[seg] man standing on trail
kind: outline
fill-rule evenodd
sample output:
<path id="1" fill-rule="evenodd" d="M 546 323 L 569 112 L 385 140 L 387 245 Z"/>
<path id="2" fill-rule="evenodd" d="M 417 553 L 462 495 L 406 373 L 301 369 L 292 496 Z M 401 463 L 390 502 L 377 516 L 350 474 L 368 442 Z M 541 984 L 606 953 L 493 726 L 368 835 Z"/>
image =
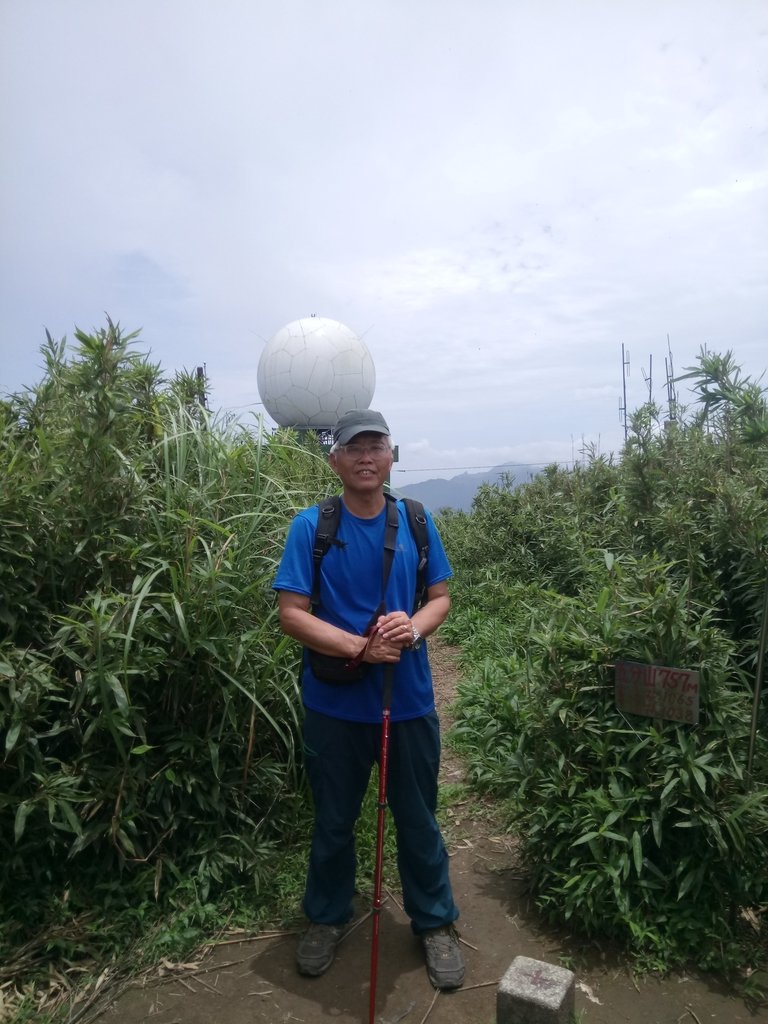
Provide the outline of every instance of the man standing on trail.
<path id="1" fill-rule="evenodd" d="M 328 462 L 343 484 L 341 516 L 336 537 L 320 564 L 319 602 L 313 615 L 314 549 L 319 507 L 305 509 L 294 518 L 274 585 L 279 594 L 280 623 L 283 631 L 303 644 L 304 757 L 315 805 L 315 821 L 303 907 L 310 923 L 297 948 L 298 972 L 315 977 L 326 971 L 352 917 L 356 862 L 353 833 L 380 744 L 384 666 L 393 666 L 387 798 L 396 827 L 398 860 L 405 910 L 424 947 L 429 978 L 437 989 L 457 988 L 464 982 L 464 963 L 453 923 L 459 915 L 449 881 L 448 856 L 435 816 L 440 749 L 439 725 L 424 637 L 435 631 L 448 614 L 450 603 L 447 581 L 452 574 L 439 534 L 426 511 L 429 546 L 426 603 L 413 613 L 419 555 L 402 502 L 397 502 L 397 541 L 384 596 L 382 590 L 388 500 L 383 489 L 394 461 L 390 431 L 381 413 L 358 409 L 342 415 L 335 428 Z M 364 667 L 362 680 L 332 681 L 359 660 Z M 371 619 L 383 599 L 387 612 Z"/>

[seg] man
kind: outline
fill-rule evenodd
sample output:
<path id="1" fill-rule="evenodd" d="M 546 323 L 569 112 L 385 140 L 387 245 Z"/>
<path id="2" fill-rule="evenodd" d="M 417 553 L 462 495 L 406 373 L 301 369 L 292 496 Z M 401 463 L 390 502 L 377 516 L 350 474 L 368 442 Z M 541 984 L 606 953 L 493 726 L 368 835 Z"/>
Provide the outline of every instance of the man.
<path id="1" fill-rule="evenodd" d="M 305 761 L 315 806 L 315 821 L 303 907 L 310 923 L 296 950 L 299 973 L 316 977 L 328 969 L 351 916 L 356 864 L 353 832 L 380 743 L 384 665 L 394 666 L 387 799 L 396 826 L 398 861 L 405 907 L 415 933 L 423 940 L 429 978 L 436 988 L 457 988 L 464 982 L 464 963 L 453 923 L 459 914 L 451 892 L 447 852 L 435 817 L 440 749 L 439 728 L 424 637 L 437 630 L 450 609 L 447 579 L 453 574 L 431 517 L 426 513 L 429 542 L 426 603 L 413 614 L 418 554 L 405 511 L 400 502 L 396 549 L 384 597 L 386 611 L 375 620 L 368 638 L 363 635 L 381 602 L 387 500 L 383 489 L 394 461 L 390 431 L 381 413 L 358 409 L 342 415 L 335 429 L 328 462 L 343 486 L 341 515 L 335 542 L 320 563 L 320 603 L 313 615 L 311 601 L 314 574 L 313 549 L 318 513 L 317 506 L 301 511 L 293 521 L 274 586 L 279 593 L 280 627 L 305 646 L 302 676 Z M 367 670 L 360 682 L 325 682 L 316 654 L 336 657 L 342 666 L 360 657 Z"/>

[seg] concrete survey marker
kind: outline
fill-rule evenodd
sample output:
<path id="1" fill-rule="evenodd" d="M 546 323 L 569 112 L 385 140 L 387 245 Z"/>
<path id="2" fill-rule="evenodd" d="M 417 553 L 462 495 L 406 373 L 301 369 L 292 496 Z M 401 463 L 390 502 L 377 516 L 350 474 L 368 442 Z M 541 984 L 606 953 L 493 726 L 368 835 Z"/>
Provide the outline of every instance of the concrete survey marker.
<path id="1" fill-rule="evenodd" d="M 500 982 L 497 994 L 497 1024 L 569 1024 L 575 1008 L 575 975 L 567 969 L 519 955 L 513 961 Z"/>

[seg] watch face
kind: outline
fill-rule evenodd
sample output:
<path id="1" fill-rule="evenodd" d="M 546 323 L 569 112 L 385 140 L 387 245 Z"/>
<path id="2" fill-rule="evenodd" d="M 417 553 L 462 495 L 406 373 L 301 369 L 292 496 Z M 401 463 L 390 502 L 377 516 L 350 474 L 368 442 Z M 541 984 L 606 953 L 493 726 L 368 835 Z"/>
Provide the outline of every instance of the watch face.
<path id="1" fill-rule="evenodd" d="M 412 645 L 412 650 L 418 650 L 422 645 L 424 641 L 423 637 L 416 631 L 415 632 L 414 639 Z"/>

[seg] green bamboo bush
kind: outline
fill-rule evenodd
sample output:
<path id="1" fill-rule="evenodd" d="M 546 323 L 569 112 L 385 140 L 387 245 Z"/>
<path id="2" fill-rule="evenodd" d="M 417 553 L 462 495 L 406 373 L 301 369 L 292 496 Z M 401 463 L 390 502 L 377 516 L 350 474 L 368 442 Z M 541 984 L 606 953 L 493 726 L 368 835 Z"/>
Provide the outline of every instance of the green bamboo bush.
<path id="1" fill-rule="evenodd" d="M 521 838 L 537 903 L 546 915 L 588 935 L 618 940 L 649 966 L 664 967 L 688 961 L 731 974 L 766 955 L 746 941 L 741 911 L 768 903 L 768 777 L 766 740 L 758 733 L 753 777 L 746 777 L 757 646 L 768 565 L 768 419 L 764 394 L 752 381 L 742 379 L 732 359 L 703 353 L 687 376 L 701 405 L 665 425 L 651 404 L 637 411 L 622 459 L 614 463 L 593 457 L 571 474 L 553 467 L 523 488 L 487 488 L 478 495 L 471 515 L 446 515 L 441 526 L 457 573 L 452 616 L 443 628 L 445 637 L 462 645 L 467 680 L 461 691 L 454 739 L 468 755 L 473 782 L 502 799 Z M 614 699 L 614 664 L 619 658 L 699 670 L 702 682 L 700 723 L 693 726 L 619 713 Z"/>
<path id="2" fill-rule="evenodd" d="M 278 847 L 289 837 L 302 801 L 297 769 L 297 650 L 279 632 L 271 584 L 288 522 L 294 511 L 329 489 L 324 459 L 284 431 L 268 439 L 261 429 L 215 420 L 201 407 L 194 380 L 183 373 L 170 382 L 134 346 L 135 338 L 111 323 L 91 335 L 78 331 L 74 355 L 50 339 L 44 351 L 45 375 L 39 387 L 0 403 L 0 735 L 0 891 L 5 913 L 0 945 L 6 952 L 41 926 L 57 906 L 73 909 L 157 897 L 192 880 L 203 901 L 212 890 L 246 880 L 253 889 L 266 886 Z"/>
<path id="3" fill-rule="evenodd" d="M 684 588 L 677 591 L 663 562 L 627 558 L 607 569 L 601 586 L 576 598 L 551 598 L 538 606 L 537 626 L 503 663 L 476 668 L 462 691 L 455 737 L 470 755 L 474 783 L 506 800 L 520 835 L 539 905 L 552 920 L 567 920 L 589 935 L 614 937 L 658 967 L 693 958 L 700 967 L 727 966 L 738 952 L 738 908 L 760 906 L 768 896 L 768 886 L 762 866 L 768 844 L 768 789 L 747 787 L 745 776 L 751 701 L 749 679 L 734 664 L 733 642 L 717 627 L 709 610 L 698 607 Z M 615 707 L 613 665 L 618 658 L 702 668 L 701 722 L 695 727 L 625 715 Z"/>

